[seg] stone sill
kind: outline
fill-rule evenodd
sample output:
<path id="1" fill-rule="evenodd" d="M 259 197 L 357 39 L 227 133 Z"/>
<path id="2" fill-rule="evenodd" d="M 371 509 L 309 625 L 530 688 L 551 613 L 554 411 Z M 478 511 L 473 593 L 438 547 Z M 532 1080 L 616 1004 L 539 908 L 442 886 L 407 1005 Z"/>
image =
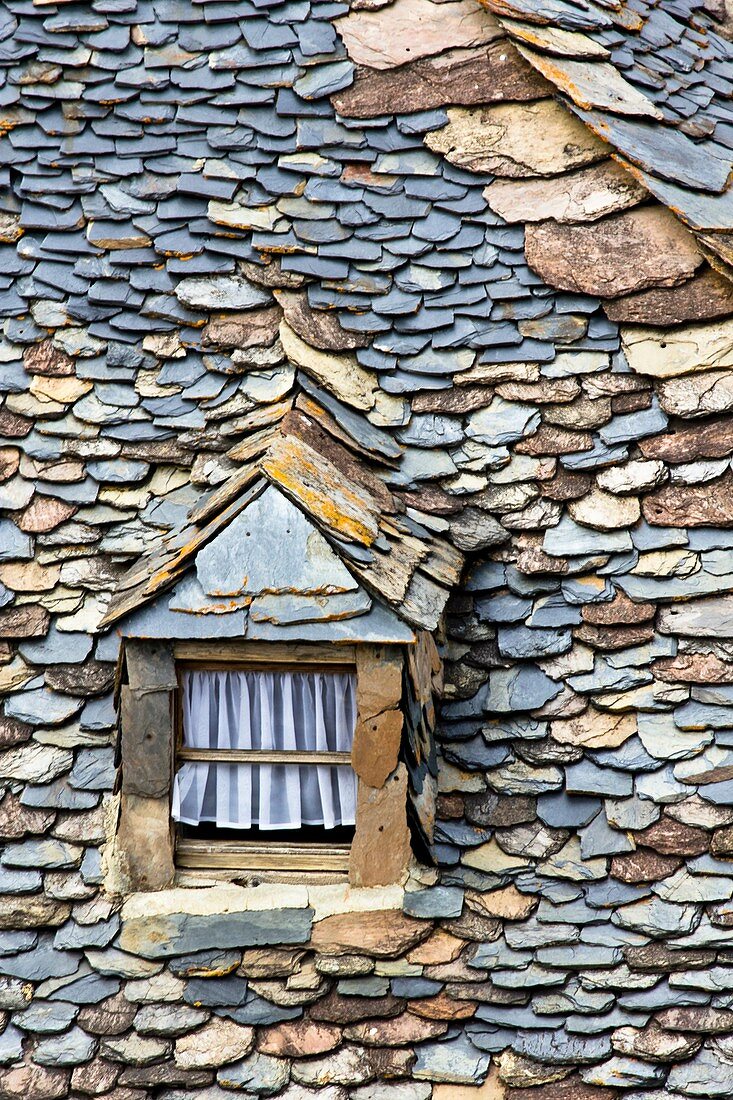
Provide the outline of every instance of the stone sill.
<path id="1" fill-rule="evenodd" d="M 153 892 L 142 892 L 128 895 L 122 906 L 122 921 L 145 917 L 162 917 L 177 914 L 196 916 L 215 916 L 256 911 L 312 908 L 314 923 L 336 914 L 385 910 L 401 910 L 405 892 L 401 885 L 369 888 L 352 887 L 345 883 L 302 885 L 283 883 L 265 883 L 249 887 L 226 883 L 219 883 L 214 885 L 180 886 Z"/>

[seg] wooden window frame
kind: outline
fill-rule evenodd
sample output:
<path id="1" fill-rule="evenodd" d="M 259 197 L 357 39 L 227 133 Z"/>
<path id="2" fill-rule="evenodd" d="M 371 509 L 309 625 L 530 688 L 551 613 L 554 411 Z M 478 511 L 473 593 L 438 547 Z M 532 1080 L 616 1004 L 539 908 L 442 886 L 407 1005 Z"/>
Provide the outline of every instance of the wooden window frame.
<path id="1" fill-rule="evenodd" d="M 208 841 L 181 838 L 180 827 L 175 826 L 175 863 L 178 868 L 189 870 L 221 869 L 227 871 L 304 871 L 348 873 L 351 844 L 311 843 L 297 841 L 213 839 Z M 293 663 L 291 654 L 282 654 L 281 660 L 234 657 L 222 661 L 220 653 L 215 661 L 181 657 L 176 660 L 178 687 L 175 703 L 175 735 L 174 774 L 178 762 L 192 761 L 233 763 L 326 765 L 351 766 L 352 752 L 330 752 L 279 750 L 183 749 L 182 677 L 186 671 L 205 671 L 334 673 L 339 672 L 357 674 L 356 661 L 339 663 L 316 660 Z"/>
<path id="2" fill-rule="evenodd" d="M 346 880 L 354 886 L 387 886 L 404 879 L 411 856 L 410 834 L 407 822 L 407 772 L 401 757 L 403 720 L 402 705 L 405 647 L 385 644 L 323 645 L 246 642 L 239 641 L 157 642 L 129 639 L 122 654 L 128 682 L 121 685 L 121 793 L 114 862 L 126 891 L 169 887 L 183 875 L 210 873 L 217 877 L 298 878 L 315 881 L 324 876 L 326 881 Z M 270 753 L 277 763 L 284 754 L 289 762 L 316 763 L 315 756 L 328 757 L 327 763 L 350 763 L 357 775 L 357 807 L 355 833 L 350 845 L 228 840 L 208 841 L 181 839 L 171 815 L 171 793 L 176 759 L 214 758 L 215 750 L 182 750 L 181 673 L 187 668 L 320 671 L 346 670 L 356 673 L 357 717 L 352 754 Z M 229 763 L 236 758 L 268 762 L 260 750 L 221 750 Z"/>

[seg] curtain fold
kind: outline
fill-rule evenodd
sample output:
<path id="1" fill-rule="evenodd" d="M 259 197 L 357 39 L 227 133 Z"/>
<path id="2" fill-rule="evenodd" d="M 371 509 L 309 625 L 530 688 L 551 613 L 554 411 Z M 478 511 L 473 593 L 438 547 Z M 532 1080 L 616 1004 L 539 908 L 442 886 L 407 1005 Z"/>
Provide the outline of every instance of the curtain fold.
<path id="1" fill-rule="evenodd" d="M 185 671 L 182 688 L 184 747 L 200 749 L 260 749 L 312 751 L 351 751 L 356 720 L 356 676 L 351 672 Z M 355 824 L 356 776 L 350 767 L 330 765 L 227 764 L 185 761 L 174 778 L 172 813 L 175 820 L 192 825 L 209 822 L 225 828 L 295 829 L 308 824 L 328 828 Z"/>

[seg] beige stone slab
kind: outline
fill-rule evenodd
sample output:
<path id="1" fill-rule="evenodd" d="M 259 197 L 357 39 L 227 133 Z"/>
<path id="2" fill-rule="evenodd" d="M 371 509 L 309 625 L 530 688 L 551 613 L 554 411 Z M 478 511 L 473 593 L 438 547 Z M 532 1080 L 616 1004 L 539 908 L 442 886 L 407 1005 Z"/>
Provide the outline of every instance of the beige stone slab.
<path id="1" fill-rule="evenodd" d="M 662 120 L 664 116 L 659 108 L 641 92 L 627 81 L 612 64 L 597 60 L 592 63 L 565 58 L 552 58 L 531 49 L 524 45 L 519 45 L 518 50 L 533 66 L 580 107 L 586 109 L 598 108 L 618 114 Z"/>
<path id="2" fill-rule="evenodd" d="M 523 178 L 551 176 L 605 159 L 609 149 L 565 108 L 549 97 L 532 103 L 508 104 L 483 108 L 454 108 L 447 110 L 449 121 L 446 126 L 427 135 L 425 141 L 429 148 L 444 155 L 452 163 L 476 172 L 489 172 L 502 177 Z"/>
<path id="3" fill-rule="evenodd" d="M 434 3 L 429 0 L 398 0 L 379 11 L 352 11 L 335 23 L 351 60 L 358 64 L 378 69 L 389 69 L 423 57 L 434 55 L 452 48 L 477 46 L 500 37 L 503 33 L 495 19 L 474 0 L 458 0 L 446 3 Z"/>
<path id="4" fill-rule="evenodd" d="M 323 351 L 313 347 L 300 338 L 284 320 L 280 326 L 280 339 L 287 357 L 292 364 L 301 368 L 320 384 L 326 385 L 330 392 L 352 407 L 366 411 L 374 407 L 379 386 L 376 377 L 361 366 L 353 355 Z"/>
<path id="5" fill-rule="evenodd" d="M 640 516 L 640 504 L 636 497 L 622 497 L 606 492 L 599 488 L 595 488 L 579 500 L 569 502 L 568 509 L 573 519 L 578 523 L 605 531 L 626 528 L 636 523 Z"/>
<path id="6" fill-rule="evenodd" d="M 501 849 L 494 839 L 477 847 L 469 849 L 463 854 L 461 862 L 466 866 L 479 870 L 499 874 L 526 869 L 531 865 L 531 860 L 508 854 Z"/>
<path id="7" fill-rule="evenodd" d="M 532 24 L 509 18 L 502 18 L 498 21 L 510 34 L 512 38 L 550 54 L 556 54 L 563 58 L 597 58 L 604 59 L 610 56 L 609 51 L 601 44 L 581 33 L 561 29 L 557 27 Z"/>
<path id="8" fill-rule="evenodd" d="M 482 192 L 490 207 L 510 223 L 543 221 L 549 219 L 562 223 L 587 222 L 634 206 L 648 197 L 646 190 L 617 163 L 609 159 L 598 164 L 550 179 L 528 180 L 515 180 L 497 179 Z"/>
<path id="9" fill-rule="evenodd" d="M 668 378 L 699 371 L 718 370 L 722 368 L 733 368 L 733 318 L 704 324 L 663 328 L 648 326 L 621 327 L 622 345 L 630 367 L 635 372 L 655 377 Z"/>
<path id="10" fill-rule="evenodd" d="M 637 732 L 637 722 L 634 714 L 613 715 L 590 706 L 583 714 L 570 719 L 558 719 L 552 723 L 552 736 L 558 742 L 589 749 L 617 748 Z"/>
<path id="11" fill-rule="evenodd" d="M 395 884 L 404 880 L 411 856 L 410 836 L 406 818 L 407 772 L 404 764 L 400 763 L 381 788 L 373 788 L 360 781 L 357 796 L 356 830 L 350 852 L 349 881 L 352 885 L 368 887 Z"/>
<path id="12" fill-rule="evenodd" d="M 685 417 L 697 417 L 726 411 L 733 408 L 733 370 L 717 370 L 675 378 L 669 378 L 659 385 L 657 391 L 661 407 L 669 414 Z"/>

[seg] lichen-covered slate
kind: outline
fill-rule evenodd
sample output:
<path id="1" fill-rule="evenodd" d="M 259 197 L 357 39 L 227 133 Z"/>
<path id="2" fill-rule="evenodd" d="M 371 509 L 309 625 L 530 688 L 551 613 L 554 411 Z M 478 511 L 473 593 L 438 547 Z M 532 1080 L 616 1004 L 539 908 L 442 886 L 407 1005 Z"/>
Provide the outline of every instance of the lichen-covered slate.
<path id="1" fill-rule="evenodd" d="M 646 199 L 649 194 L 694 228 L 727 228 L 732 50 L 708 12 L 692 3 L 609 7 L 569 0 L 490 0 L 503 25 L 471 1 L 341 0 L 6 2 L 0 15 L 2 83 L 0 446 L 0 1089 L 4 1097 L 221 1100 L 229 1091 L 299 1100 L 606 1100 L 730 1093 L 733 806 L 733 549 L 731 491 L 733 383 L 725 239 L 696 243 Z M 347 897 L 345 887 L 225 885 L 200 876 L 197 888 L 125 901 L 103 886 L 117 772 L 112 672 L 123 622 L 131 633 L 224 639 L 404 641 L 413 664 L 428 659 L 415 630 L 434 630 L 444 664 L 435 837 L 405 885 Z M 316 559 L 283 560 L 276 591 L 249 591 L 230 546 L 251 537 L 269 494 L 280 494 L 272 523 L 292 520 Z M 428 772 L 433 702 L 405 692 L 405 766 Z M 571 284 L 529 255 L 538 226 L 566 248 L 561 261 L 595 283 Z M 663 218 L 679 247 L 659 249 L 652 234 L 608 248 L 610 227 Z M 556 98 L 510 37 L 577 76 Z M 148 821 L 151 844 L 168 827 L 134 786 L 122 791 L 125 822 Z M 224 594 L 203 567 L 224 548 L 233 575 Z M 586 116 L 607 142 L 571 113 L 565 98 L 582 85 Z M 646 115 L 612 113 L 650 102 Z"/>

